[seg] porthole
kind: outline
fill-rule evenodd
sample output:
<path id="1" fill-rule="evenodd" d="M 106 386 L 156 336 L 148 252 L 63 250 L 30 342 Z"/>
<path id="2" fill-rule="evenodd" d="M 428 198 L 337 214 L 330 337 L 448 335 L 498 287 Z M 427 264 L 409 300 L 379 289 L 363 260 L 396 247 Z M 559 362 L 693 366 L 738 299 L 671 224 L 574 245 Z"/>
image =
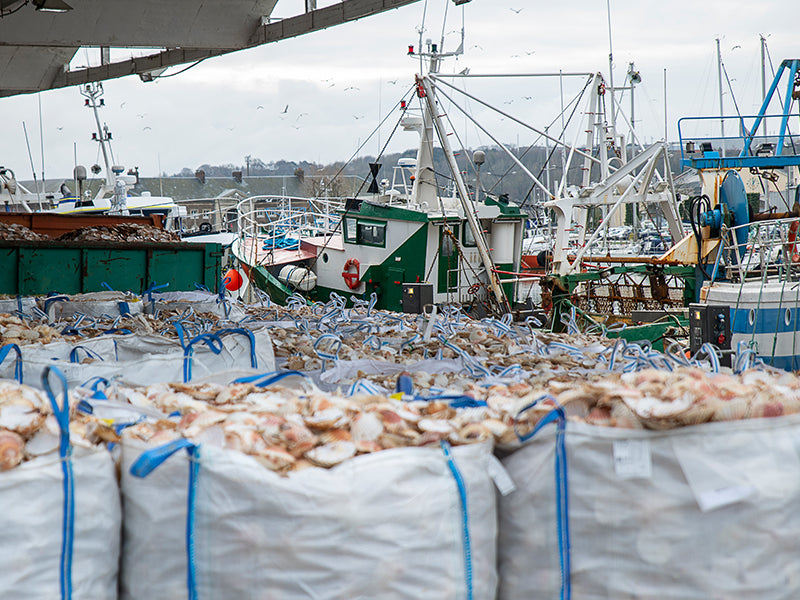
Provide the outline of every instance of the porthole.
<path id="1" fill-rule="evenodd" d="M 785 325 L 789 326 L 791 322 L 791 309 L 786 307 L 784 315 L 784 319 Z"/>
<path id="2" fill-rule="evenodd" d="M 327 253 L 323 253 L 322 256 L 323 262 L 326 263 L 328 262 L 329 258 Z"/>
<path id="3" fill-rule="evenodd" d="M 748 322 L 750 326 L 753 326 L 755 323 L 756 314 L 754 309 L 751 308 L 748 315 Z"/>

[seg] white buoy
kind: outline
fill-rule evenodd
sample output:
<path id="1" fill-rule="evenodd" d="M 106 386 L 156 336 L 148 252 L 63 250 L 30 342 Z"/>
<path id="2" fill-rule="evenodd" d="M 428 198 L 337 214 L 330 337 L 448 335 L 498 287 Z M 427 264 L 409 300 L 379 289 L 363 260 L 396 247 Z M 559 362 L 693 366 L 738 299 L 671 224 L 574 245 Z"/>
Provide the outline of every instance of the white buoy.
<path id="1" fill-rule="evenodd" d="M 310 291 L 316 286 L 317 278 L 316 274 L 306 268 L 293 265 L 286 265 L 280 271 L 278 277 L 279 281 L 290 287 L 303 291 Z"/>

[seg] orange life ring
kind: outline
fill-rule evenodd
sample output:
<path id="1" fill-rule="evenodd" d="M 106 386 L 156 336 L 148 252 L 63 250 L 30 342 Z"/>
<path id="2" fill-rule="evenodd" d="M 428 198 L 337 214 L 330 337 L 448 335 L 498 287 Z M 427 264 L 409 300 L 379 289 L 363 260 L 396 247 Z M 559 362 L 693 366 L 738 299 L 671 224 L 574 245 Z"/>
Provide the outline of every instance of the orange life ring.
<path id="1" fill-rule="evenodd" d="M 346 262 L 343 269 L 342 276 L 348 288 L 353 289 L 358 288 L 361 282 L 360 279 L 360 264 L 358 260 L 354 258 L 350 258 Z M 355 267 L 355 272 L 350 272 L 351 267 Z"/>
<path id="2" fill-rule="evenodd" d="M 787 246 L 787 251 L 793 263 L 800 262 L 800 256 L 798 256 L 798 249 L 797 238 L 798 230 L 800 227 L 800 222 L 796 218 L 790 225 L 787 238 L 788 243 Z"/>

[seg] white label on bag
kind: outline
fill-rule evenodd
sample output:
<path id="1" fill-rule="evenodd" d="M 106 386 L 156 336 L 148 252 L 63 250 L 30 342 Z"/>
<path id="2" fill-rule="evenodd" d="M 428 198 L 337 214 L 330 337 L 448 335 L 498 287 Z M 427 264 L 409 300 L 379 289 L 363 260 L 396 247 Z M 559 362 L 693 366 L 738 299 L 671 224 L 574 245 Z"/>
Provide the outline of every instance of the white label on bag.
<path id="1" fill-rule="evenodd" d="M 495 485 L 502 496 L 506 496 L 516 490 L 516 486 L 506 469 L 502 464 L 495 456 L 490 454 L 487 458 L 486 468 L 489 475 L 492 479 Z"/>
<path id="2" fill-rule="evenodd" d="M 704 512 L 742 501 L 756 494 L 756 490 L 753 486 L 745 485 L 717 489 L 697 494 L 697 499 L 700 509 Z"/>
<path id="3" fill-rule="evenodd" d="M 763 430 L 742 430 L 733 423 L 725 434 L 683 436 L 672 440 L 673 450 L 683 473 L 701 511 L 705 512 L 745 501 L 757 502 L 769 499 L 782 499 L 792 497 L 800 491 L 800 460 L 795 450 L 793 438 L 787 431 L 778 427 L 770 428 L 766 422 Z"/>
<path id="4" fill-rule="evenodd" d="M 649 440 L 615 440 L 613 443 L 613 449 L 614 465 L 616 474 L 620 479 L 648 478 L 652 478 L 652 464 Z"/>

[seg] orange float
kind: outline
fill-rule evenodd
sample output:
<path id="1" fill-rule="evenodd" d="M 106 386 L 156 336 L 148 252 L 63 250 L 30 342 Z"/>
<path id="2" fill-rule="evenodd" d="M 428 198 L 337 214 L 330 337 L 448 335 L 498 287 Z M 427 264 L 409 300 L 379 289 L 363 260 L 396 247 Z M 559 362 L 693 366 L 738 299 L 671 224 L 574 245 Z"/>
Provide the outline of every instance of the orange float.
<path id="1" fill-rule="evenodd" d="M 228 280 L 225 286 L 228 290 L 233 291 L 240 289 L 243 284 L 243 279 L 240 273 L 235 269 L 230 269 L 225 273 L 224 278 Z"/>

